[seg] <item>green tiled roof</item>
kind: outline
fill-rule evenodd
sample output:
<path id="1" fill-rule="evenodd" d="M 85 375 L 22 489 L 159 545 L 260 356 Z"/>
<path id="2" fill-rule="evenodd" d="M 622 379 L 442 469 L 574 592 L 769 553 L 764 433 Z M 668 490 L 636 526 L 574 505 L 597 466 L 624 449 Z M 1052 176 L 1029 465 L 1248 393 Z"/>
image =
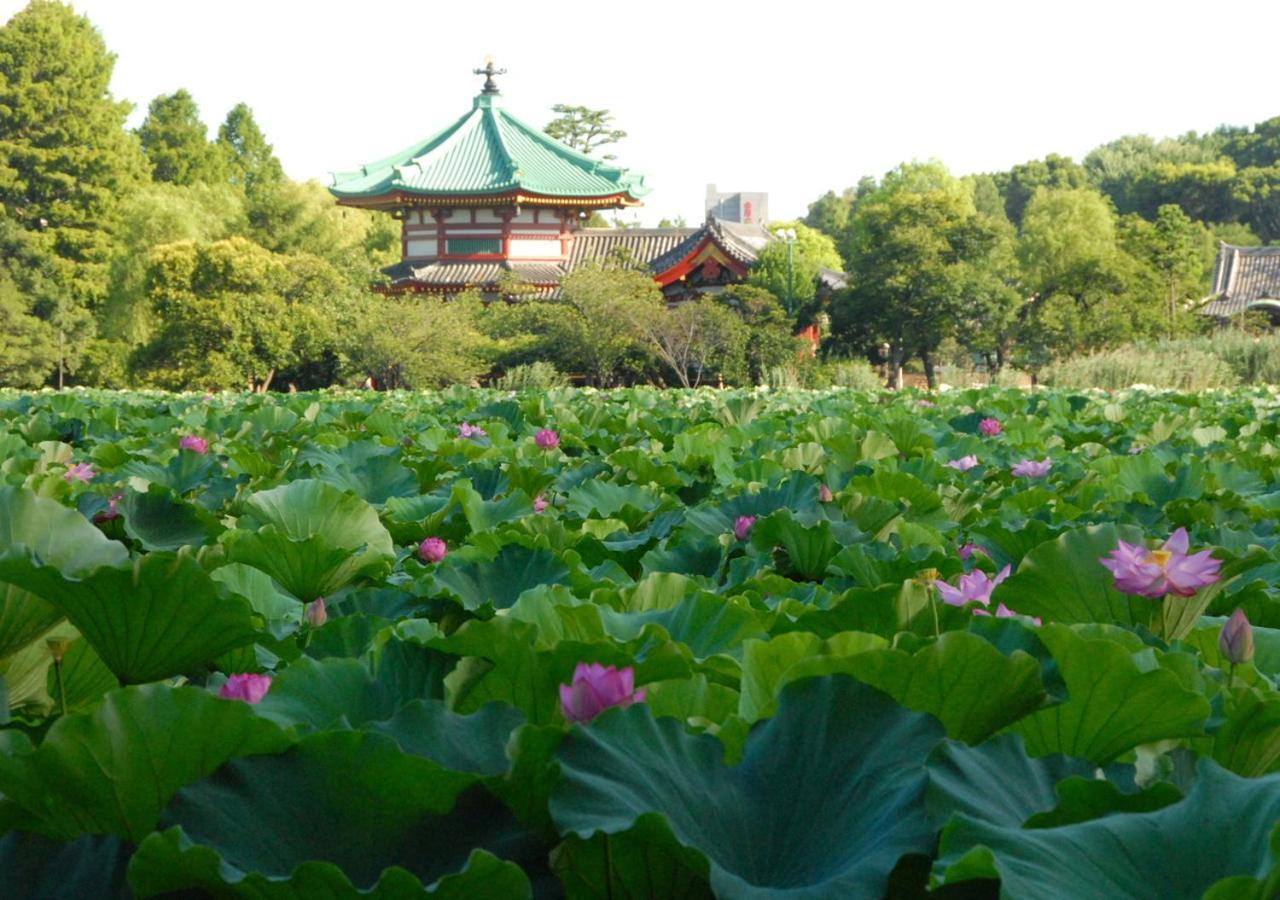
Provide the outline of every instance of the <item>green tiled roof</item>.
<path id="1" fill-rule="evenodd" d="M 331 192 L 341 199 L 372 199 L 401 192 L 426 197 L 486 196 L 520 193 L 577 199 L 598 198 L 622 195 L 633 201 L 648 192 L 642 176 L 575 151 L 516 118 L 500 106 L 498 94 L 483 94 L 476 96 L 472 110 L 443 131 L 400 152 L 356 170 L 335 174 Z"/>

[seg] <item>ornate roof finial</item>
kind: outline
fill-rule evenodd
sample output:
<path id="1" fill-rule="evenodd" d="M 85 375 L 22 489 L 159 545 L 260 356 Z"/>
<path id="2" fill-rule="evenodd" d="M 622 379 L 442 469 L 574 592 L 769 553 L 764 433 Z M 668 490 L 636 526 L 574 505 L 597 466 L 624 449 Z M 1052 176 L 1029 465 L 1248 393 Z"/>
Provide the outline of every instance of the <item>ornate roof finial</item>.
<path id="1" fill-rule="evenodd" d="M 498 94 L 499 91 L 493 76 L 505 74 L 507 70 L 495 68 L 495 62 L 492 55 L 487 55 L 484 60 L 485 64 L 484 68 L 474 69 L 473 73 L 479 75 L 485 75 L 486 79 L 482 91 L 483 94 L 490 95 Z"/>

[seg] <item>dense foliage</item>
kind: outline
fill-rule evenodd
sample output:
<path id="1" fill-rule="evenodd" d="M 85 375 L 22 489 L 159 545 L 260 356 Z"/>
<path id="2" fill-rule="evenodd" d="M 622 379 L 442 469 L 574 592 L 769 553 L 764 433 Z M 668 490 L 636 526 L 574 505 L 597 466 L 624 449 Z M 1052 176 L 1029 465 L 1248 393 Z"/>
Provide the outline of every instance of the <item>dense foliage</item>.
<path id="1" fill-rule="evenodd" d="M 7 897 L 156 895 L 185 891 L 222 897 L 922 897 L 1273 897 L 1280 884 L 1280 602 L 1276 595 L 1280 396 L 1270 389 L 1224 394 L 953 391 L 935 400 L 850 392 L 554 391 L 531 395 L 473 391 L 330 395 L 0 394 L 0 851 Z"/>

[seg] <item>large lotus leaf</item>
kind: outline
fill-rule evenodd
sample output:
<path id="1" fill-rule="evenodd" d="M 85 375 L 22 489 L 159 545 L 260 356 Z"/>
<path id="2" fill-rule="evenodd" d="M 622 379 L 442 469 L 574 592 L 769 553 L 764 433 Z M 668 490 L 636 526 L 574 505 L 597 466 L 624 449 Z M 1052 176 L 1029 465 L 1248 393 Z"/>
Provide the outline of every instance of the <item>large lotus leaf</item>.
<path id="1" fill-rule="evenodd" d="M 578 486 L 569 492 L 565 501 L 565 509 L 584 518 L 593 517 L 601 518 L 626 517 L 617 515 L 628 507 L 642 514 L 654 511 L 662 502 L 661 495 L 649 489 L 635 485 L 620 485 L 607 481 L 595 479 Z M 639 520 L 635 515 L 630 518 Z"/>
<path id="2" fill-rule="evenodd" d="M 1135 527 L 1108 524 L 1076 528 L 1036 547 L 1025 556 L 1015 574 L 997 587 L 992 596 L 992 604 L 1001 602 L 1022 614 L 1065 624 L 1098 622 L 1125 625 L 1144 625 L 1150 622 L 1157 608 L 1157 601 L 1122 593 L 1114 588 L 1114 575 L 1099 563 L 1123 540 L 1141 545 L 1145 536 Z"/>
<path id="3" fill-rule="evenodd" d="M 85 639 L 77 637 L 71 641 L 64 654 L 60 667 L 50 665 L 46 673 L 46 690 L 55 709 L 61 710 L 63 706 L 63 691 L 65 690 L 65 707 L 68 712 L 80 712 L 92 706 L 107 692 L 119 687 L 118 680 Z"/>
<path id="4" fill-rule="evenodd" d="M 209 512 L 174 495 L 168 488 L 153 484 L 145 492 L 129 491 L 120 505 L 125 532 L 148 550 L 176 550 L 185 546 L 201 547 L 224 529 Z"/>
<path id="5" fill-rule="evenodd" d="M 749 640 L 744 643 L 739 714 L 747 723 L 772 715 L 777 706 L 779 689 L 788 682 L 796 679 L 788 677 L 790 670 L 804 663 L 812 666 L 815 659 L 839 660 L 883 647 L 886 641 L 878 636 L 860 632 L 846 632 L 824 639 L 808 632 L 793 632 L 776 636 L 767 641 Z"/>
<path id="6" fill-rule="evenodd" d="M 552 856 L 552 866 L 564 887 L 565 895 L 576 900 L 695 900 L 708 900 L 715 896 L 710 890 L 708 860 L 700 852 L 680 846 L 661 815 L 651 814 L 640 817 L 629 831 L 614 834 L 600 833 L 589 839 L 571 835 L 557 847 Z"/>
<path id="7" fill-rule="evenodd" d="M 1220 880 L 1236 875 L 1265 879 L 1276 862 L 1269 848 L 1269 836 L 1280 815 L 1280 774 L 1258 779 L 1243 779 L 1206 760 L 1201 763 L 1195 784 L 1185 799 L 1153 812 L 1112 815 L 1060 827 L 1028 829 L 991 824 L 959 814 L 943 833 L 938 865 L 948 884 L 978 878 L 1000 878 L 1002 895 L 1027 900 L 1058 900 L 1063 897 L 1197 897 Z"/>
<path id="8" fill-rule="evenodd" d="M 935 716 L 944 726 L 949 737 L 975 744 L 1040 707 L 1048 699 L 1040 677 L 1040 662 L 1018 650 L 1007 656 L 978 635 L 953 631 L 943 633 L 937 641 L 911 654 L 895 649 L 879 649 L 847 658 L 800 662 L 785 676 L 786 680 L 816 674 L 844 672 L 885 692 L 906 707 Z"/>
<path id="9" fill-rule="evenodd" d="M 161 826 L 172 830 L 149 838 L 135 858 L 129 880 L 145 894 L 195 887 L 243 896 L 293 897 L 325 884 L 338 885 L 337 897 L 371 889 L 387 878 L 403 879 L 385 870 L 398 866 L 426 884 L 465 870 L 474 850 L 482 850 L 538 868 L 547 848 L 518 825 L 508 810 L 476 782 L 477 776 L 455 772 L 421 757 L 405 754 L 387 736 L 361 732 L 330 732 L 306 737 L 287 753 L 234 759 L 212 776 L 177 793 L 166 812 Z M 513 896 L 528 896 L 529 889 L 523 882 Z"/>
<path id="10" fill-rule="evenodd" d="M 904 854 L 930 852 L 934 835 L 924 808 L 924 760 L 943 735 L 934 719 L 902 708 L 885 695 L 842 675 L 796 682 L 783 690 L 778 715 L 752 730 L 740 765 L 726 767 L 721 743 L 708 735 L 690 735 L 676 719 L 655 719 L 643 705 L 607 712 L 588 727 L 573 730 L 557 752 L 563 778 L 552 795 L 551 812 L 560 829 L 583 838 L 629 831 L 640 816 L 662 814 L 678 842 L 708 857 L 711 886 L 719 896 L 881 898 L 892 870 Z"/>
<path id="11" fill-rule="evenodd" d="M 116 838 L 108 836 L 85 836 L 69 842 L 59 842 L 40 835 L 14 831 L 0 837 L 0 870 L 3 874 L 3 896 L 8 900 L 83 900 L 90 897 L 100 900 L 124 900 L 130 896 L 125 887 L 125 872 L 133 847 Z"/>
<path id="12" fill-rule="evenodd" d="M 214 581 L 224 585 L 233 593 L 247 600 L 255 612 L 265 620 L 267 629 L 278 641 L 298 630 L 302 619 L 304 604 L 279 590 L 270 576 L 256 568 L 239 563 L 231 563 L 219 567 L 211 572 L 211 577 Z"/>
<path id="13" fill-rule="evenodd" d="M 124 545 L 109 539 L 78 512 L 25 489 L 0 486 L 0 555 L 10 551 L 18 556 L 28 552 L 45 564 L 59 569 L 69 575 L 79 574 L 97 567 L 122 564 L 129 556 Z M 0 583 L 0 660 L 23 647 L 57 623 L 63 617 L 60 611 L 32 593 L 13 584 Z"/>
<path id="14" fill-rule="evenodd" d="M 124 566 L 101 567 L 79 578 L 64 576 L 57 568 L 34 563 L 24 558 L 0 557 L 0 577 L 16 580 L 64 613 L 122 683 L 143 683 L 184 673 L 208 663 L 227 651 L 253 642 L 256 631 L 248 602 L 221 589 L 190 554 L 154 553 Z"/>
<path id="15" fill-rule="evenodd" d="M 791 570 L 808 580 L 820 580 L 826 572 L 828 566 L 840 550 L 840 546 L 832 532 L 831 523 L 823 519 L 809 527 L 796 521 L 789 510 L 780 510 L 754 524 L 751 534 L 751 543 L 758 548 L 768 550 L 775 546 L 781 546 L 786 552 L 788 562 Z"/>
<path id="16" fill-rule="evenodd" d="M 625 642 L 636 639 L 646 625 L 658 624 L 675 640 L 687 645 L 697 660 L 719 653 L 734 651 L 747 639 L 764 637 L 765 633 L 761 615 L 740 598 L 725 598 L 709 592 L 701 592 L 683 599 L 670 608 L 630 613 L 619 613 L 603 605 L 597 607 L 606 631 L 617 640 Z"/>
<path id="17" fill-rule="evenodd" d="M 150 484 L 156 484 L 170 489 L 179 495 L 188 493 L 209 482 L 218 464 L 217 458 L 211 454 L 203 454 L 187 451 L 181 451 L 164 466 L 140 461 L 131 461 L 118 468 L 117 475 L 128 478 L 131 486 L 140 491 L 147 491 Z"/>
<path id="18" fill-rule="evenodd" d="M 418 482 L 413 473 L 400 462 L 396 450 L 367 442 L 356 442 L 348 445 L 340 450 L 331 450 L 318 447 L 308 447 L 299 454 L 298 462 L 315 464 L 318 469 L 314 477 L 376 505 L 384 504 L 391 497 L 408 497 L 418 493 Z"/>
<path id="19" fill-rule="evenodd" d="M 281 728 L 254 715 L 247 703 L 223 700 L 197 688 L 148 685 L 112 691 L 92 713 L 58 718 L 36 749 L 19 732 L 0 732 L 0 792 L 27 810 L 43 834 L 67 840 L 83 833 L 104 833 L 138 841 L 152 830 L 169 798 L 181 787 L 206 776 L 232 756 L 281 751 L 290 741 Z"/>
<path id="20" fill-rule="evenodd" d="M 524 591 L 546 584 L 566 584 L 569 580 L 569 569 L 553 552 L 543 549 L 531 549 L 518 544 L 509 544 L 501 549 L 492 561 L 458 562 L 447 560 L 433 573 L 434 583 L 457 598 L 467 610 L 476 610 L 490 604 L 499 609 L 510 608 Z"/>
<path id="21" fill-rule="evenodd" d="M 298 599 L 308 603 L 318 596 L 328 596 L 366 574 L 384 571 L 394 558 L 394 544 L 370 503 L 319 480 L 303 480 L 255 494 L 247 502 L 247 513 L 238 530 L 228 533 L 229 557 L 264 571 Z"/>
<path id="22" fill-rule="evenodd" d="M 1213 737 L 1213 756 L 1221 764 L 1237 774 L 1247 777 L 1254 777 L 1274 771 L 1280 766 L 1280 695 L 1240 686 L 1229 693 L 1226 719 Z"/>
<path id="23" fill-rule="evenodd" d="M 391 719 L 401 709 L 414 700 L 444 698 L 444 679 L 455 659 L 432 649 L 393 642 L 389 648 L 403 648 L 404 652 L 384 650 L 375 674 L 363 661 L 346 658 L 330 658 L 322 661 L 303 657 L 295 661 L 275 677 L 269 692 L 256 707 L 259 714 L 288 727 L 301 725 L 310 729 L 357 728 L 366 723 Z"/>
<path id="24" fill-rule="evenodd" d="M 1177 675 L 1154 662 L 1151 650 L 1133 651 L 1118 641 L 1096 633 L 1077 633 L 1066 625 L 1045 625 L 1038 634 L 1056 660 L 1068 690 L 1069 700 L 1032 713 L 1010 726 L 1025 739 L 1028 752 L 1037 755 L 1060 753 L 1104 764 L 1133 747 L 1158 740 L 1201 735 L 1211 711 L 1206 697 L 1186 689 Z"/>
<path id="25" fill-rule="evenodd" d="M 998 736 L 976 747 L 952 740 L 945 741 L 935 749 L 926 766 L 929 778 L 928 805 L 935 822 L 941 827 L 953 813 L 962 812 L 973 818 L 1008 827 L 1019 827 L 1034 814 L 1054 809 L 1058 802 L 1055 785 L 1069 776 L 1093 776 L 1098 768 L 1091 762 L 1060 755 L 1033 757 L 1027 755 L 1021 737 L 1012 734 Z"/>

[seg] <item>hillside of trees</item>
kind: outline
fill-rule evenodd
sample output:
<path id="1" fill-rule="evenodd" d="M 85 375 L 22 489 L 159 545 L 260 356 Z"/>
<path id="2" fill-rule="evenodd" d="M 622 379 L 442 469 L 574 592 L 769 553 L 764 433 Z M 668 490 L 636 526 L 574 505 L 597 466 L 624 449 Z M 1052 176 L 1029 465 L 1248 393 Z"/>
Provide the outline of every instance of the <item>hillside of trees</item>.
<path id="1" fill-rule="evenodd" d="M 420 388 L 491 380 L 513 372 L 574 373 L 590 383 L 760 383 L 778 368 L 804 369 L 795 330 L 815 322 L 824 327 L 823 355 L 898 364 L 915 358 L 930 373 L 938 363 L 964 359 L 1036 369 L 1058 359 L 1147 338 L 1193 334 L 1210 326 L 1189 307 L 1205 293 L 1218 240 L 1247 244 L 1280 240 L 1280 120 L 1167 140 L 1128 136 L 1091 152 L 1081 164 L 1055 155 L 991 175 L 956 177 L 937 162 L 911 163 L 815 201 L 797 231 L 791 278 L 783 245 L 768 247 L 746 286 L 667 312 L 653 282 L 623 262 L 575 271 L 555 301 L 484 305 L 479 298 L 381 297 L 369 293 L 381 269 L 399 257 L 399 225 L 391 217 L 337 206 L 321 183 L 290 181 L 248 104 L 236 104 L 211 134 L 187 90 L 156 97 L 136 130 L 125 126 L 132 108 L 109 92 L 115 58 L 91 22 L 58 0 L 34 0 L 0 30 L 0 386 L 74 385 L 207 390 L 309 388 L 366 382 Z M 819 296 L 813 278 L 823 267 L 849 271 L 851 288 L 832 297 Z M 596 131 L 608 140 L 621 132 L 603 119 Z"/>

